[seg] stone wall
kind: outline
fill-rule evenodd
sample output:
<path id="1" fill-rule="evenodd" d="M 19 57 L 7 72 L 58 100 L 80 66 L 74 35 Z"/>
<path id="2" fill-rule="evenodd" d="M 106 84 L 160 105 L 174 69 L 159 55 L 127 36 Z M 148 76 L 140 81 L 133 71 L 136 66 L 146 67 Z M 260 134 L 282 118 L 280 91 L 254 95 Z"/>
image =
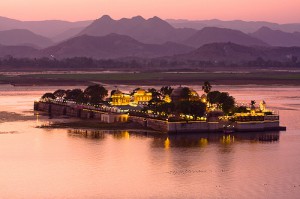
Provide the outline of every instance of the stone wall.
<path id="1" fill-rule="evenodd" d="M 169 132 L 203 132 L 207 132 L 209 129 L 209 124 L 207 122 L 203 121 L 199 122 L 169 122 L 168 127 Z"/>
<path id="2" fill-rule="evenodd" d="M 265 130 L 269 130 L 278 129 L 276 128 L 280 127 L 279 121 L 265 121 L 264 124 L 264 128 Z"/>
<path id="3" fill-rule="evenodd" d="M 264 131 L 264 123 L 262 120 L 261 122 L 257 121 L 258 122 L 237 122 L 235 127 L 236 131 Z"/>
<path id="4" fill-rule="evenodd" d="M 169 131 L 168 124 L 170 124 L 166 121 L 154 119 L 141 117 L 133 116 L 129 116 L 129 119 L 130 121 L 138 123 L 145 127 L 148 127 L 158 131 L 164 132 L 168 132 Z"/>
<path id="5" fill-rule="evenodd" d="M 194 132 L 215 132 L 220 131 L 222 130 L 221 125 L 220 123 L 216 122 L 195 121 L 183 122 L 171 122 L 160 120 L 148 118 L 134 116 L 130 116 L 129 119 L 130 121 L 138 123 L 146 127 L 148 127 L 158 131 L 165 132 L 173 133 Z"/>
<path id="6" fill-rule="evenodd" d="M 277 130 L 281 129 L 280 124 L 279 126 L 279 121 L 263 121 L 259 122 L 257 121 L 255 122 L 237 122 L 236 125 L 236 131 L 264 131 L 273 130 Z"/>
<path id="7" fill-rule="evenodd" d="M 58 104 L 43 102 L 35 102 L 34 105 L 34 110 L 44 112 L 54 116 L 59 116 L 63 115 L 71 117 L 75 117 L 85 119 L 96 119 L 100 121 L 104 117 L 100 117 L 106 114 L 107 116 L 107 114 L 111 116 L 109 120 L 110 122 L 108 123 L 117 122 L 126 122 L 129 115 L 125 114 L 110 114 L 103 112 L 95 110 L 88 109 L 84 109 L 79 106 L 70 106 L 62 104 Z"/>
<path id="8" fill-rule="evenodd" d="M 138 123 L 145 127 L 148 127 L 161 132 L 168 132 L 172 133 L 183 132 L 216 132 L 223 131 L 223 127 L 226 123 L 219 121 L 208 121 L 210 122 L 202 121 L 194 121 L 174 122 L 170 122 L 156 119 L 133 116 L 129 116 L 126 114 L 116 114 L 105 112 L 95 110 L 85 109 L 79 106 L 69 106 L 62 104 L 56 104 L 44 102 L 34 102 L 34 110 L 48 113 L 50 115 L 64 115 L 72 117 L 76 117 L 86 119 L 97 119 L 100 121 L 111 123 L 118 122 L 126 122 L 127 120 Z M 283 128 L 279 126 L 279 120 L 275 120 L 271 121 L 271 119 L 278 119 L 278 117 L 269 117 L 270 120 L 266 121 L 257 121 L 239 122 L 239 121 L 232 123 L 235 131 L 259 131 L 278 130 Z"/>

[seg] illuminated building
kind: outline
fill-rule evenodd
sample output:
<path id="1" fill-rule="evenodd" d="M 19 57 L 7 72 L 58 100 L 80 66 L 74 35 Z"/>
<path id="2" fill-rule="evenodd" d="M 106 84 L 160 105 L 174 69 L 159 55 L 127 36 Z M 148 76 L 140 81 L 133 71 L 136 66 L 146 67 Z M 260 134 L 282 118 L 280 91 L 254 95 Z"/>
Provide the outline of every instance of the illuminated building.
<path id="1" fill-rule="evenodd" d="M 170 103 L 172 101 L 170 96 L 168 95 L 166 95 L 163 100 L 168 103 Z"/>
<path id="2" fill-rule="evenodd" d="M 204 94 L 203 94 L 200 99 L 201 99 L 201 102 L 206 103 L 207 103 L 207 96 Z"/>
<path id="3" fill-rule="evenodd" d="M 264 101 L 260 102 L 259 108 L 260 106 L 260 111 L 264 112 L 265 110 L 266 112 L 266 103 L 267 102 Z"/>
<path id="4" fill-rule="evenodd" d="M 147 105 L 148 103 L 152 98 L 152 93 L 150 92 L 148 92 L 143 89 L 140 89 L 136 91 L 133 95 L 133 103 L 139 105 Z"/>
<path id="5" fill-rule="evenodd" d="M 129 105 L 130 101 L 130 96 L 129 94 L 125 94 L 118 90 L 116 90 L 111 97 L 111 105 L 116 106 L 124 106 Z"/>

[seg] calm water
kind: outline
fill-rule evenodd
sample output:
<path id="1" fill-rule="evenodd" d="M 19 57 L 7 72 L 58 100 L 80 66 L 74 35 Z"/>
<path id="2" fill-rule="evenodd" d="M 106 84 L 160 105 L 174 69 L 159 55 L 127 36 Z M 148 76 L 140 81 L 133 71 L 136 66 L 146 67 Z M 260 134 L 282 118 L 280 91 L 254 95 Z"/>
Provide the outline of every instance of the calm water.
<path id="1" fill-rule="evenodd" d="M 254 99 L 258 102 L 264 99 L 269 107 L 276 107 L 281 116 L 281 124 L 287 126 L 288 130 L 284 132 L 275 132 L 267 133 L 280 140 L 272 142 L 265 142 L 259 141 L 267 134 L 255 133 L 233 134 L 225 137 L 217 134 L 196 134 L 185 136 L 158 137 L 148 136 L 126 131 L 104 132 L 98 132 L 97 138 L 80 136 L 70 129 L 60 129 L 50 130 L 34 128 L 38 125 L 50 122 L 44 117 L 26 119 L 12 116 L 2 111 L 20 113 L 28 116 L 32 115 L 32 102 L 46 91 L 54 91 L 57 87 L 28 87 L 16 88 L 8 86 L 0 86 L 0 105 L 1 109 L 0 128 L 0 198 L 284 198 L 300 198 L 300 87 L 294 87 L 221 87 L 215 88 L 224 91 L 228 91 L 239 100 L 246 101 Z"/>

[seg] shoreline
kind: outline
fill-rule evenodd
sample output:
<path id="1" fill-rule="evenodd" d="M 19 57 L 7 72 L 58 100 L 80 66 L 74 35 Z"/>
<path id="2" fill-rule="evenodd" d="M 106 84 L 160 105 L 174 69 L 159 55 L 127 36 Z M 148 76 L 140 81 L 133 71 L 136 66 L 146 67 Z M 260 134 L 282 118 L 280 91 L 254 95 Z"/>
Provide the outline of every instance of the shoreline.
<path id="1" fill-rule="evenodd" d="M 81 85 L 85 86 L 96 82 L 100 82 L 104 84 L 117 85 L 125 84 L 128 85 L 139 85 L 141 81 L 145 85 L 170 85 L 179 84 L 190 85 L 201 84 L 205 81 L 208 81 L 215 85 L 249 85 L 253 84 L 258 85 L 287 85 L 296 86 L 300 85 L 300 72 L 274 71 L 253 71 L 245 73 L 242 73 L 238 71 L 224 72 L 217 73 L 213 71 L 181 73 L 182 72 L 145 72 L 141 71 L 133 72 L 116 72 L 108 73 L 104 71 L 95 71 L 92 74 L 90 71 L 84 72 L 79 72 L 71 71 L 68 73 L 51 73 L 21 74 L 16 75 L 0 74 L 0 84 L 10 84 L 14 86 L 47 86 L 70 85 L 75 85 L 73 86 Z"/>
<path id="2" fill-rule="evenodd" d="M 82 119 L 74 121 L 75 120 L 66 122 L 69 119 L 65 119 L 64 122 L 55 122 L 51 124 L 38 126 L 35 128 L 50 129 L 72 129 L 97 130 L 110 130 L 114 131 L 114 130 L 118 131 L 118 130 L 139 131 L 146 131 L 160 134 L 161 132 L 148 128 L 144 127 L 141 125 L 137 123 L 132 122 L 120 123 L 104 123 L 97 120 L 88 120 Z M 57 119 L 59 118 L 55 118 L 53 119 Z"/>

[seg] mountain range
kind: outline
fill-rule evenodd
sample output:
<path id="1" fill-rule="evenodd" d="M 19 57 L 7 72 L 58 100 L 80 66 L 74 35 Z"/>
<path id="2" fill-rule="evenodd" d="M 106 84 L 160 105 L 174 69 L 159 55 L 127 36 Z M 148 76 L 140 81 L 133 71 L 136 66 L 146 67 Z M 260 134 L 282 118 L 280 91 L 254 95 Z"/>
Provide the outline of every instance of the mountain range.
<path id="1" fill-rule="evenodd" d="M 186 41 L 200 30 L 209 27 L 238 30 L 243 32 L 270 45 L 276 45 L 291 46 L 300 45 L 295 41 L 295 35 L 300 35 L 300 24 L 279 24 L 267 22 L 249 22 L 238 20 L 232 21 L 210 20 L 195 21 L 183 20 L 163 20 L 157 17 L 146 19 L 140 16 L 138 16 L 131 18 L 123 18 L 119 20 L 113 20 L 109 15 L 105 15 L 93 21 L 91 20 L 75 22 L 71 22 L 58 20 L 34 21 L 23 21 L 1 17 L 0 18 L 0 30 L 25 29 L 30 31 L 35 34 L 51 39 L 53 42 L 58 43 L 79 35 L 104 36 L 111 33 L 115 33 L 129 36 L 141 42 L 148 43 L 163 43 L 169 41 L 183 43 Z M 271 42 L 267 40 L 274 36 L 264 31 L 264 35 L 267 34 L 267 36 L 261 36 L 261 30 L 266 30 L 266 28 L 276 31 L 281 34 L 285 34 L 292 33 L 288 36 L 284 36 L 283 40 L 289 40 L 286 44 Z M 226 42 L 226 40 L 221 40 L 222 42 Z"/>
<path id="2" fill-rule="evenodd" d="M 57 58 L 78 57 L 91 57 L 97 59 L 107 59 L 127 57 L 138 57 L 149 58 L 165 56 L 170 56 L 176 54 L 180 54 L 190 52 L 194 48 L 183 45 L 175 43 L 169 42 L 162 44 L 148 44 L 142 43 L 128 36 L 113 33 L 105 36 L 92 36 L 84 35 L 76 37 L 61 43 L 55 46 L 44 49 L 40 51 L 39 56 L 42 57 L 46 57 L 53 56 Z"/>
<path id="3" fill-rule="evenodd" d="M 28 30 L 24 29 L 14 29 L 10 30 L 0 31 L 0 44 L 4 45 L 15 46 L 17 45 L 30 46 L 37 48 L 44 48 L 54 44 L 51 40 L 47 38 L 36 34 Z"/>
<path id="4" fill-rule="evenodd" d="M 249 46 L 265 46 L 269 45 L 267 44 L 261 40 L 260 40 L 242 32 L 241 31 L 223 28 L 211 27 L 207 27 L 200 30 L 198 31 L 186 40 L 184 42 L 185 44 L 196 47 L 200 47 L 204 45 L 204 44 L 215 43 L 231 42 L 234 43 Z"/>
<path id="5" fill-rule="evenodd" d="M 208 61 L 217 62 L 224 62 L 222 61 L 229 62 L 238 63 L 248 61 L 253 61 L 259 59 L 277 61 L 286 62 L 290 62 L 294 59 L 298 59 L 300 56 L 300 47 L 270 47 L 254 46 L 250 47 L 248 46 L 244 46 L 228 42 L 229 43 L 219 43 L 207 44 L 191 52 L 185 54 L 179 55 L 174 56 L 173 59 L 180 60 Z"/>
<path id="6" fill-rule="evenodd" d="M 141 42 L 153 44 L 159 44 L 164 43 L 168 41 L 176 42 L 183 41 L 194 34 L 197 30 L 185 28 L 175 28 L 165 21 L 157 17 L 154 17 L 147 20 L 140 16 L 134 17 L 130 19 L 124 18 L 119 20 L 115 20 L 110 17 L 106 15 L 96 20 L 90 25 L 83 30 L 79 35 L 83 35 L 84 34 L 94 36 L 104 36 L 111 33 L 115 33 L 129 36 Z"/>
<path id="7" fill-rule="evenodd" d="M 4 29 L 10 27 L 28 27 L 24 29 L 12 29 L 0 31 L 0 57 L 11 55 L 17 57 L 47 57 L 59 59 L 73 57 L 91 57 L 97 59 L 111 59 L 128 57 L 149 58 L 166 57 L 175 57 L 179 59 L 211 60 L 251 60 L 262 56 L 264 59 L 287 60 L 292 56 L 298 56 L 299 48 L 293 46 L 300 46 L 300 32 L 286 32 L 279 30 L 274 30 L 268 27 L 261 27 L 256 31 L 249 33 L 227 28 L 213 27 L 205 27 L 199 30 L 190 28 L 175 28 L 167 22 L 157 17 L 146 19 L 140 16 L 129 18 L 123 18 L 119 20 L 114 20 L 109 16 L 105 15 L 94 21 L 73 22 L 55 21 L 25 22 L 4 18 L 0 18 L 0 29 Z M 47 38 L 44 34 L 36 34 L 49 31 L 47 35 L 52 35 L 52 39 Z M 298 26 L 295 23 L 294 28 Z"/>
<path id="8" fill-rule="evenodd" d="M 206 61 L 217 62 L 240 63 L 259 59 L 286 62 L 297 61 L 300 56 L 300 47 L 281 47 L 259 46 L 244 46 L 228 42 L 226 43 L 216 43 L 206 44 L 199 48 L 195 49 L 179 44 L 168 42 L 164 44 L 145 44 L 138 41 L 127 36 L 115 34 L 109 34 L 109 35 L 101 37 L 83 35 L 74 38 L 55 46 L 40 50 L 37 50 L 31 47 L 25 46 L 0 46 L 0 58 L 9 55 L 16 57 L 39 58 L 46 57 L 60 59 L 64 58 L 81 57 L 88 57 L 96 59 L 109 59 L 128 58 L 132 59 L 143 58 L 155 58 L 177 61 Z"/>
<path id="9" fill-rule="evenodd" d="M 54 37 L 60 34 L 73 28 L 78 28 L 82 27 L 83 28 L 89 25 L 92 21 L 92 20 L 85 21 L 71 22 L 59 20 L 55 20 L 35 21 L 22 21 L 8 18 L 4 17 L 0 17 L 0 30 L 21 29 L 26 29 L 39 35 L 50 38 Z"/>
<path id="10" fill-rule="evenodd" d="M 174 27 L 177 28 L 190 28 L 197 29 L 199 30 L 204 28 L 205 27 L 215 27 L 232 29 L 239 30 L 246 33 L 251 33 L 256 31 L 262 27 L 267 27 L 274 30 L 278 30 L 291 33 L 294 32 L 300 32 L 300 23 L 281 24 L 262 21 L 247 21 L 237 20 L 225 21 L 216 19 L 208 20 L 200 20 L 172 19 L 166 19 L 166 21 Z"/>
<path id="11" fill-rule="evenodd" d="M 295 32 L 291 33 L 285 32 L 278 30 L 273 30 L 267 27 L 263 27 L 261 28 L 255 32 L 248 35 L 261 40 L 272 46 L 280 46 L 287 47 L 296 46 L 300 46 L 300 32 Z"/>

